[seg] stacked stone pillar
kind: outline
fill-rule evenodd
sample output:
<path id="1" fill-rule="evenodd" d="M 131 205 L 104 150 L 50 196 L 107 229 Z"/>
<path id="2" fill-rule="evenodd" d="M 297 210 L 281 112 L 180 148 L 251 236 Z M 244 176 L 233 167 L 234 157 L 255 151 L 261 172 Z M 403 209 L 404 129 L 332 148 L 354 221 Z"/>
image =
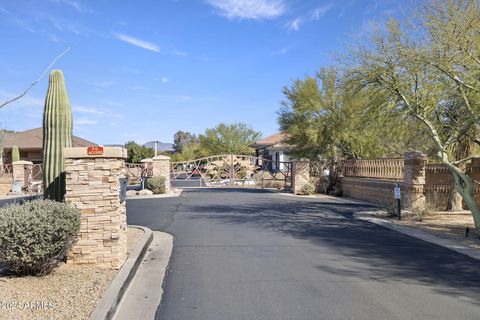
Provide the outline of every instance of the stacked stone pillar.
<path id="1" fill-rule="evenodd" d="M 425 208 L 425 178 L 426 172 L 425 168 L 428 160 L 426 155 L 420 152 L 413 151 L 415 152 L 409 152 L 405 154 L 404 165 L 404 187 L 405 189 L 403 203 L 406 208 L 421 210 Z"/>
<path id="2" fill-rule="evenodd" d="M 296 160 L 292 162 L 292 193 L 296 194 L 296 195 L 300 194 L 304 194 L 304 185 L 311 185 L 310 176 L 310 164 L 309 160 Z"/>
<path id="3" fill-rule="evenodd" d="M 110 147 L 103 149 L 102 154 L 89 155 L 86 148 L 64 148 L 66 179 L 66 189 L 65 202 L 81 211 L 81 223 L 79 236 L 68 257 L 68 263 L 79 264 L 93 264 L 101 267 L 117 269 L 122 265 L 126 258 L 126 210 L 125 203 L 120 196 L 121 187 L 120 178 L 125 178 L 125 160 L 127 156 L 126 149 Z"/>
<path id="4" fill-rule="evenodd" d="M 162 155 L 158 155 L 153 158 L 152 168 L 153 174 L 152 172 L 153 177 L 165 177 L 165 190 L 168 194 L 171 188 L 170 175 L 170 158 L 167 156 Z"/>
<path id="5" fill-rule="evenodd" d="M 12 162 L 12 171 L 14 184 L 19 184 L 22 190 L 29 187 L 29 178 L 27 174 L 29 172 L 28 167 L 34 166 L 33 165 L 33 163 L 29 161 L 25 161 L 21 160 L 22 161 L 18 161 Z"/>

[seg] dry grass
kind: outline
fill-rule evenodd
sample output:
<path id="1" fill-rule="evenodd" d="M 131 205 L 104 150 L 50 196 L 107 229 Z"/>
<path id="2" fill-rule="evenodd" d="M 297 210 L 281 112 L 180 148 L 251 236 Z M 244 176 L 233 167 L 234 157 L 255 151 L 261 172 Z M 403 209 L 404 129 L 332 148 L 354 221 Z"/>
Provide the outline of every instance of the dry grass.
<path id="1" fill-rule="evenodd" d="M 79 265 L 62 264 L 50 274 L 42 277 L 17 277 L 7 273 L 6 269 L 0 267 L 0 319 L 18 320 L 29 319 L 87 319 L 89 315 L 117 273 L 117 270 L 107 270 L 96 267 Z M 127 249 L 129 254 L 143 235 L 143 231 L 135 228 L 127 228 Z"/>
<path id="2" fill-rule="evenodd" d="M 474 225 L 472 215 L 468 212 L 457 213 L 447 212 L 439 212 L 422 216 L 422 221 L 418 221 L 418 217 L 405 211 L 402 215 L 402 220 L 400 221 L 396 220 L 396 218 L 386 218 L 398 224 L 420 229 L 439 237 L 453 240 L 463 245 L 475 248 L 480 248 L 480 241 L 476 236 L 474 232 Z M 467 227 L 470 229 L 469 236 L 465 236 Z"/>

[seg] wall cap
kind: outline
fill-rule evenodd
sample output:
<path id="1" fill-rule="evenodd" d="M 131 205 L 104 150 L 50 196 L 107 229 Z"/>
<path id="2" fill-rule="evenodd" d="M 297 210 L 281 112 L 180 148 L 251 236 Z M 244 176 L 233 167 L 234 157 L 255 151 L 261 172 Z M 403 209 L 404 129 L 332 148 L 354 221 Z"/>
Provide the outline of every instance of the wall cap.
<path id="1" fill-rule="evenodd" d="M 170 157 L 163 155 L 159 155 L 152 158 L 153 161 L 166 160 L 170 160 Z"/>
<path id="2" fill-rule="evenodd" d="M 99 155 L 88 155 L 87 151 L 88 147 L 72 147 L 68 148 L 64 148 L 64 155 L 65 159 L 80 158 L 120 158 L 127 159 L 127 150 L 123 148 L 119 147 L 103 147 L 103 154 Z"/>
<path id="3" fill-rule="evenodd" d="M 18 161 L 16 161 L 12 162 L 12 165 L 33 165 L 33 162 L 22 160 Z"/>

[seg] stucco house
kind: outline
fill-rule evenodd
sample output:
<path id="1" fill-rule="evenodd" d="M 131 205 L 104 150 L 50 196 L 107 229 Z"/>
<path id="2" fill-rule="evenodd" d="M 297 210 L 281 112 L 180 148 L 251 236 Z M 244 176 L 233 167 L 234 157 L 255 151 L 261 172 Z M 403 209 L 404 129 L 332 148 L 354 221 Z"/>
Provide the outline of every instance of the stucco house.
<path id="1" fill-rule="evenodd" d="M 4 163 L 11 163 L 11 153 L 12 147 L 16 145 L 18 147 L 20 155 L 20 159 L 30 161 L 36 164 L 42 163 L 43 128 L 35 128 L 27 131 L 12 133 L 6 135 L 3 148 L 4 150 L 4 155 L 3 159 Z M 73 135 L 72 140 L 73 147 L 81 147 L 96 146 L 96 143 L 86 140 Z"/>
<path id="2" fill-rule="evenodd" d="M 256 157 L 273 161 L 271 165 L 271 170 L 286 170 L 285 166 L 283 162 L 291 161 L 289 154 L 291 147 L 288 143 L 284 142 L 288 137 L 287 133 L 280 132 L 262 139 L 251 145 L 255 149 L 255 153 Z"/>

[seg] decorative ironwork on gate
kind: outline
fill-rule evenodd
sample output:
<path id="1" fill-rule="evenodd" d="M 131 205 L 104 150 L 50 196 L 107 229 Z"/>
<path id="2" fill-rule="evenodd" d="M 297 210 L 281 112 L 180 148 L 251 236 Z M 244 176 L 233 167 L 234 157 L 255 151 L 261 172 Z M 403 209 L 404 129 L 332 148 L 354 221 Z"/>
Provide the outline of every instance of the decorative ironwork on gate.
<path id="1" fill-rule="evenodd" d="M 186 181 L 199 182 L 194 186 L 215 187 L 257 187 L 266 188 L 270 187 L 277 188 L 290 188 L 292 181 L 292 162 L 277 161 L 256 157 L 244 155 L 218 155 L 194 160 L 171 163 L 171 181 Z"/>
<path id="2" fill-rule="evenodd" d="M 7 176 L 12 176 L 13 169 L 11 164 L 8 164 L 0 163 L 0 177 Z"/>
<path id="3" fill-rule="evenodd" d="M 153 171 L 152 164 L 150 163 L 143 163 L 139 164 L 133 163 L 126 163 L 125 167 L 127 171 L 125 171 L 129 184 L 133 184 L 140 183 L 140 181 L 144 178 L 152 176 Z"/>

